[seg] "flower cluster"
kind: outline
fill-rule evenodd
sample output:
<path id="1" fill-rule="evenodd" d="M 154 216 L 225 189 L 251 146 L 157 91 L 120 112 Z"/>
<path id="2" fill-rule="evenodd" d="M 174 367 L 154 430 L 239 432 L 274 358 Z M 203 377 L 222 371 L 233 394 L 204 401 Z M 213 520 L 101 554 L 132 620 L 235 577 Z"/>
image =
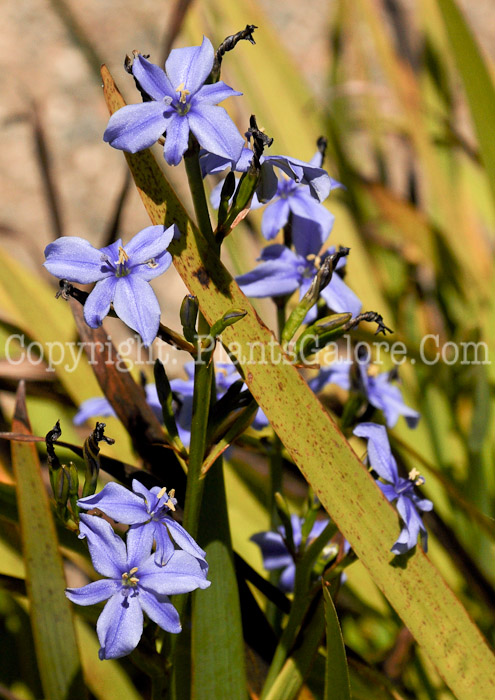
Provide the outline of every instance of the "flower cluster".
<path id="1" fill-rule="evenodd" d="M 181 631 L 179 615 L 167 596 L 206 588 L 211 584 L 206 579 L 208 569 L 204 552 L 190 536 L 169 514 L 175 509 L 176 500 L 171 492 L 155 487 L 149 490 L 136 480 L 132 480 L 133 493 L 119 484 L 109 482 L 100 493 L 78 500 L 78 507 L 88 510 L 96 508 L 116 521 L 130 525 L 125 542 L 114 531 L 109 522 L 99 517 L 84 514 L 80 516 L 80 538 L 86 538 L 95 570 L 105 578 L 78 588 L 68 588 L 65 595 L 77 605 L 90 605 L 108 600 L 97 622 L 97 632 L 101 647 L 99 653 L 100 659 L 118 658 L 128 654 L 137 646 L 143 632 L 143 612 L 166 632 L 177 633 Z M 157 546 L 152 554 L 153 542 Z"/>

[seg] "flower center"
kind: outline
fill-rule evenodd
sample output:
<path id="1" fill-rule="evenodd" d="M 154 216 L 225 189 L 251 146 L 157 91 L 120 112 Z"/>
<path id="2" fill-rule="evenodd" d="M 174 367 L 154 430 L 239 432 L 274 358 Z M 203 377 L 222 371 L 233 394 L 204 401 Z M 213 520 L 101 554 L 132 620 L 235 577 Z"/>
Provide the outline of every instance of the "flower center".
<path id="1" fill-rule="evenodd" d="M 127 588 L 136 588 L 139 580 L 134 574 L 138 571 L 138 567 L 134 567 L 128 572 L 124 572 L 122 575 L 122 585 Z"/>
<path id="2" fill-rule="evenodd" d="M 176 107 L 177 111 L 180 115 L 184 115 L 188 113 L 191 105 L 187 103 L 187 96 L 191 94 L 185 87 L 184 81 L 176 88 L 176 92 L 179 93 L 179 102 Z"/>
<path id="3" fill-rule="evenodd" d="M 159 508 L 149 513 L 155 519 L 159 518 L 163 509 L 167 508 L 172 511 L 176 510 L 174 502 L 175 489 L 171 489 L 168 494 L 168 499 L 165 503 L 161 504 Z M 157 495 L 157 505 L 163 497 L 163 496 L 167 494 L 167 490 L 166 487 L 162 487 L 162 488 Z"/>
<path id="4" fill-rule="evenodd" d="M 116 276 L 119 277 L 127 276 L 130 271 L 128 267 L 129 256 L 126 252 L 122 246 L 119 246 L 119 257 L 117 261 L 117 265 Z"/>
<path id="5" fill-rule="evenodd" d="M 425 483 L 425 479 L 424 478 L 419 471 L 415 468 L 413 468 L 409 473 L 407 478 L 417 486 L 421 486 Z"/>

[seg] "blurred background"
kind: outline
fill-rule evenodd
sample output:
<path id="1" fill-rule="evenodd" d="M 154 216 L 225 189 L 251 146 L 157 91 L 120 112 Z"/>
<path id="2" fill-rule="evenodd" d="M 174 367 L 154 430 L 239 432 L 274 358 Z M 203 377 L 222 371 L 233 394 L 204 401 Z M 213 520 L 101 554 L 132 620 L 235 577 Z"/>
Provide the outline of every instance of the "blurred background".
<path id="1" fill-rule="evenodd" d="M 0 251 L 3 261 L 0 277 L 0 330 L 3 347 L 11 333 L 22 333 L 43 344 L 59 338 L 57 322 L 71 338 L 70 318 L 53 298 L 58 283 L 41 268 L 44 247 L 60 235 L 78 235 L 100 248 L 120 236 L 126 241 L 149 222 L 129 179 L 122 154 L 101 141 L 108 117 L 101 90 L 99 65 L 106 63 L 128 103 L 138 101 L 132 78 L 124 72 L 123 58 L 135 48 L 161 65 L 172 47 L 200 44 L 203 33 L 216 45 L 248 24 L 256 24 L 256 47 L 242 41 L 223 61 L 222 79 L 245 95 L 225 105 L 242 133 L 252 112 L 274 141 L 272 151 L 309 161 L 321 133 L 329 139 L 326 170 L 346 186 L 325 202 L 337 219 L 329 243 L 351 246 L 347 280 L 367 309 L 378 311 L 406 347 L 408 360 L 400 371 L 405 401 L 423 414 L 414 433 L 401 421 L 392 434 L 392 444 L 405 468 L 418 467 L 427 478 L 424 493 L 436 503 L 427 524 L 432 536 L 430 555 L 493 644 L 494 638 L 493 519 L 495 515 L 494 443 L 494 365 L 493 271 L 495 232 L 494 62 L 495 58 L 495 6 L 488 0 L 447 2 L 443 0 L 316 0 L 276 2 L 272 0 L 199 0 L 195 2 L 104 0 L 24 0 L 0 4 L 0 25 L 3 29 L 0 119 Z M 77 403 L 99 392 L 95 383 L 80 381 L 71 394 L 62 376 L 46 373 L 44 363 L 8 363 L 4 351 L 0 359 L 0 404 L 3 429 L 7 429 L 16 381 L 27 377 L 34 433 L 44 434 L 61 414 L 66 418 L 64 438 L 75 443 L 82 438 L 70 425 Z M 400 625 L 359 563 L 350 571 L 351 609 L 343 624 L 346 643 L 372 661 L 389 664 L 389 676 L 404 669 L 393 664 Z M 247 477 L 244 484 L 230 482 L 234 545 L 258 569 L 259 555 L 245 537 L 255 521 L 256 499 L 256 478 Z M 257 211 L 225 242 L 225 262 L 234 275 L 251 269 L 262 245 Z M 161 303 L 164 324 L 179 329 L 178 310 L 186 288 L 173 269 L 153 284 Z M 419 683 L 416 697 L 453 698 L 433 672 L 431 693 Z M 183 168 L 166 168 L 167 177 L 188 203 Z M 108 319 L 104 325 L 118 342 L 129 334 L 118 320 Z M 271 303 L 265 300 L 256 306 L 269 324 L 275 318 Z M 108 433 L 115 436 L 123 431 L 110 418 Z M 127 447 L 120 456 L 132 463 L 133 455 Z M 423 667 L 418 665 L 409 672 L 420 679 Z M 434 357 L 449 342 L 438 363 Z M 359 623 L 353 616 L 361 604 Z"/>

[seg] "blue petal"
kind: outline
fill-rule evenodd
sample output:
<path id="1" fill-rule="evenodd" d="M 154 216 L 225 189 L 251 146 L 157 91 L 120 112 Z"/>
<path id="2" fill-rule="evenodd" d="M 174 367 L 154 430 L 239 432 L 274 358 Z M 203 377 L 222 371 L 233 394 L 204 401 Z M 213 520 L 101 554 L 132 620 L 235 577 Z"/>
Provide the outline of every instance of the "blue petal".
<path id="1" fill-rule="evenodd" d="M 174 166 L 178 165 L 182 159 L 182 157 L 188 146 L 190 124 L 187 116 L 180 115 L 176 113 L 170 119 L 167 124 L 166 136 L 164 150 L 164 156 L 167 163 Z"/>
<path id="2" fill-rule="evenodd" d="M 119 591 L 106 604 L 98 620 L 96 630 L 101 647 L 99 651 L 99 659 L 121 658 L 135 649 L 142 635 L 143 627 L 143 615 L 138 596 L 130 594 L 126 597 Z"/>
<path id="3" fill-rule="evenodd" d="M 395 553 L 402 553 L 412 548 L 416 545 L 418 536 L 420 532 L 426 530 L 416 509 L 410 499 L 404 496 L 400 496 L 397 502 L 397 510 L 405 525 L 405 527 L 391 551 Z M 405 530 L 407 527 L 407 536 Z"/>
<path id="4" fill-rule="evenodd" d="M 160 307 L 157 299 L 149 283 L 134 274 L 120 278 L 116 287 L 114 297 L 114 309 L 118 316 L 132 329 L 137 331 L 141 336 L 145 347 L 149 346 L 157 336 L 160 318 Z"/>
<path id="5" fill-rule="evenodd" d="M 81 425 L 89 419 L 96 417 L 101 417 L 116 416 L 115 412 L 107 398 L 102 397 L 96 397 L 85 400 L 80 406 L 73 419 L 73 423 L 77 426 Z"/>
<path id="6" fill-rule="evenodd" d="M 311 197 L 308 188 L 298 186 L 293 195 L 288 200 L 290 208 L 294 216 L 292 231 L 293 242 L 297 252 L 305 257 L 309 254 L 317 254 L 331 232 L 334 222 L 334 217 L 326 208 Z"/>
<path id="7" fill-rule="evenodd" d="M 357 296 L 346 284 L 338 274 L 334 272 L 331 280 L 328 286 L 321 291 L 321 295 L 325 300 L 329 309 L 337 313 L 351 312 L 353 317 L 360 313 L 362 306 L 361 302 Z"/>
<path id="8" fill-rule="evenodd" d="M 228 167 L 234 165 L 231 159 L 222 157 L 212 153 L 207 152 L 205 149 L 200 152 L 200 163 L 202 175 L 204 177 L 208 174 L 221 172 Z"/>
<path id="9" fill-rule="evenodd" d="M 176 550 L 172 556 L 164 566 L 157 566 L 152 556 L 140 569 L 140 585 L 147 590 L 159 594 L 169 595 L 189 592 L 199 588 L 204 589 L 210 586 L 210 582 L 206 580 L 206 574 L 196 558 L 183 551 Z"/>
<path id="10" fill-rule="evenodd" d="M 140 578 L 140 574 L 141 568 L 144 563 L 150 557 L 153 544 L 154 534 L 154 525 L 151 521 L 143 524 L 131 525 L 126 535 L 127 551 L 127 562 L 129 569 L 136 567 L 138 568 L 137 577 Z"/>
<path id="11" fill-rule="evenodd" d="M 206 554 L 184 528 L 178 523 L 174 521 L 171 517 L 165 516 L 161 521 L 162 525 L 166 526 L 170 535 L 180 549 L 197 558 L 205 559 Z"/>
<path id="12" fill-rule="evenodd" d="M 96 494 L 80 499 L 78 502 L 79 507 L 88 510 L 95 508 L 99 509 L 109 517 L 118 522 L 129 525 L 146 522 L 150 517 L 145 503 L 141 497 L 133 493 L 123 486 L 114 482 L 108 482 L 101 491 Z"/>
<path id="13" fill-rule="evenodd" d="M 284 592 L 289 593 L 294 590 L 296 569 L 294 562 L 292 562 L 282 573 L 279 580 L 278 585 L 280 589 Z"/>
<path id="14" fill-rule="evenodd" d="M 335 384 L 345 390 L 350 390 L 350 369 L 353 361 L 345 360 L 342 361 L 336 361 L 329 367 L 321 369 L 318 375 L 309 381 L 309 386 L 315 393 L 319 393 L 327 384 Z"/>
<path id="15" fill-rule="evenodd" d="M 299 286 L 300 276 L 294 266 L 289 266 L 282 260 L 269 260 L 260 264 L 253 270 L 235 279 L 246 296 L 255 297 L 265 297 L 278 296 L 290 294 L 296 290 Z"/>
<path id="16" fill-rule="evenodd" d="M 165 565 L 173 554 L 175 550 L 173 543 L 172 543 L 168 529 L 164 526 L 163 522 L 154 522 L 154 531 L 156 544 L 155 563 L 160 566 Z"/>
<path id="17" fill-rule="evenodd" d="M 210 73 L 213 65 L 214 55 L 213 47 L 208 38 L 204 37 L 201 46 L 187 47 L 172 50 L 165 64 L 166 72 L 174 89 L 176 89 L 183 83 L 185 89 L 189 90 L 193 95 L 204 84 Z"/>
<path id="18" fill-rule="evenodd" d="M 148 95 L 157 101 L 161 101 L 165 95 L 173 99 L 177 97 L 176 93 L 164 71 L 154 64 L 145 59 L 142 55 L 138 55 L 133 61 L 132 70 L 134 76 Z"/>
<path id="19" fill-rule="evenodd" d="M 93 247 L 88 241 L 79 237 L 65 236 L 46 246 L 44 253 L 46 258 L 44 265 L 49 272 L 60 279 L 66 279 L 71 282 L 77 282 L 81 284 L 87 284 L 101 280 L 114 273 L 102 259 L 102 252 Z"/>
<path id="20" fill-rule="evenodd" d="M 380 477 L 393 484 L 396 484 L 398 479 L 397 465 L 391 451 L 386 429 L 384 426 L 369 422 L 360 424 L 354 429 L 353 434 L 363 438 L 368 439 L 368 456 L 370 465 L 377 473 Z"/>
<path id="21" fill-rule="evenodd" d="M 222 80 L 214 84 L 204 85 L 194 96 L 194 103 L 195 107 L 198 103 L 216 105 L 223 100 L 233 96 L 240 96 L 243 94 L 235 90 L 226 85 Z"/>
<path id="22" fill-rule="evenodd" d="M 262 234 L 266 239 L 270 240 L 276 237 L 278 233 L 287 223 L 289 218 L 290 208 L 289 203 L 287 199 L 278 199 L 278 200 L 268 205 L 264 211 L 261 226 L 261 230 Z"/>
<path id="23" fill-rule="evenodd" d="M 255 534 L 250 539 L 260 547 L 263 559 L 263 566 L 267 571 L 276 570 L 288 566 L 294 562 L 280 533 L 272 532 L 268 531 Z"/>
<path id="24" fill-rule="evenodd" d="M 166 595 L 156 595 L 143 589 L 140 593 L 140 599 L 141 605 L 144 611 L 152 621 L 156 623 L 162 629 L 170 633 L 180 633 L 182 628 L 180 623 L 179 614 Z"/>
<path id="25" fill-rule="evenodd" d="M 121 580 L 103 579 L 88 584 L 80 588 L 67 588 L 65 592 L 68 599 L 72 602 L 79 605 L 86 606 L 96 604 L 108 599 L 118 591 L 122 585 Z"/>
<path id="26" fill-rule="evenodd" d="M 225 110 L 221 107 L 205 104 L 193 105 L 187 116 L 191 130 L 201 146 L 210 152 L 227 158 L 236 162 L 240 157 L 244 141 L 237 128 Z"/>
<path id="27" fill-rule="evenodd" d="M 114 579 L 120 579 L 122 574 L 126 569 L 127 558 L 125 545 L 122 539 L 116 534 L 111 526 L 107 521 L 95 516 L 89 516 L 83 513 L 80 517 L 80 537 L 86 537 L 91 557 L 95 570 L 102 575 Z"/>
<path id="28" fill-rule="evenodd" d="M 162 254 L 167 249 L 173 238 L 177 227 L 175 224 L 166 229 L 162 225 L 146 227 L 136 234 L 124 247 L 125 251 L 129 255 L 131 268 L 136 265 L 144 263 Z"/>
<path id="29" fill-rule="evenodd" d="M 149 281 L 163 274 L 170 266 L 172 262 L 172 258 L 171 254 L 165 251 L 147 264 L 141 264 L 132 268 L 132 275 L 145 281 Z"/>
<path id="30" fill-rule="evenodd" d="M 117 286 L 117 278 L 113 276 L 98 282 L 84 303 L 84 317 L 86 322 L 90 327 L 95 328 L 100 327 L 104 317 L 108 314 Z"/>
<path id="31" fill-rule="evenodd" d="M 327 198 L 331 190 L 342 186 L 340 183 L 332 179 L 325 170 L 294 158 L 280 156 L 267 156 L 266 160 L 277 166 L 290 177 L 299 182 L 306 184 L 310 187 L 311 195 L 320 202 Z"/>
<path id="32" fill-rule="evenodd" d="M 155 143 L 167 128 L 167 118 L 170 108 L 163 102 L 156 102 L 152 101 L 134 105 L 128 105 L 121 108 L 111 116 L 102 140 L 109 143 L 112 147 L 132 153 L 148 148 Z"/>
<path id="33" fill-rule="evenodd" d="M 369 377 L 367 384 L 367 390 L 368 398 L 371 404 L 384 412 L 386 422 L 389 427 L 394 427 L 397 422 L 400 415 L 404 415 L 409 426 L 415 428 L 420 418 L 419 413 L 405 404 L 402 394 L 399 388 L 391 383 L 389 379 L 389 373 L 385 372 L 375 377 Z"/>

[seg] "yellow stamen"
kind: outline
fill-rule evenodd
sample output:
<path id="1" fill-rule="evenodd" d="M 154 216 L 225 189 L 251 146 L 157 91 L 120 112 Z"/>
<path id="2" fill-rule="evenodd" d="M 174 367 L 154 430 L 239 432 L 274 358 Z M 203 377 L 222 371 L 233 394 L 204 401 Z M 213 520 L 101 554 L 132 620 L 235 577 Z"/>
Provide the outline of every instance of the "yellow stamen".
<path id="1" fill-rule="evenodd" d="M 129 578 L 129 574 L 125 572 L 122 574 L 122 578 L 126 580 Z"/>
<path id="2" fill-rule="evenodd" d="M 373 364 L 369 366 L 367 372 L 368 376 L 372 377 L 376 377 L 379 373 L 379 369 L 377 365 L 373 365 Z"/>
<path id="3" fill-rule="evenodd" d="M 160 499 L 161 499 L 166 492 L 166 487 L 162 487 L 162 488 L 157 495 L 157 498 Z"/>
<path id="4" fill-rule="evenodd" d="M 139 580 L 138 578 L 133 576 L 129 579 L 131 583 L 136 584 L 140 581 Z"/>
<path id="5" fill-rule="evenodd" d="M 409 480 L 413 481 L 416 486 L 420 486 L 424 484 L 425 480 L 424 478 L 419 471 L 415 468 L 414 468 L 409 472 L 408 476 Z"/>
<path id="6" fill-rule="evenodd" d="M 169 499 L 166 504 L 170 510 L 174 511 L 176 510 L 175 506 L 171 500 Z"/>
<path id="7" fill-rule="evenodd" d="M 119 253 L 118 264 L 122 265 L 123 264 L 127 261 L 129 260 L 129 256 L 126 252 L 122 246 L 119 246 Z"/>
<path id="8" fill-rule="evenodd" d="M 175 496 L 175 489 L 171 489 L 169 492 L 169 496 L 170 498 L 174 498 Z"/>
<path id="9" fill-rule="evenodd" d="M 184 104 L 186 101 L 187 95 L 189 95 L 190 91 L 186 89 L 185 90 L 185 85 L 183 81 L 176 89 L 176 90 L 180 95 L 179 101 Z"/>
<path id="10" fill-rule="evenodd" d="M 129 574 L 133 575 L 133 574 L 137 572 L 138 568 L 139 567 L 134 567 L 130 570 Z"/>

